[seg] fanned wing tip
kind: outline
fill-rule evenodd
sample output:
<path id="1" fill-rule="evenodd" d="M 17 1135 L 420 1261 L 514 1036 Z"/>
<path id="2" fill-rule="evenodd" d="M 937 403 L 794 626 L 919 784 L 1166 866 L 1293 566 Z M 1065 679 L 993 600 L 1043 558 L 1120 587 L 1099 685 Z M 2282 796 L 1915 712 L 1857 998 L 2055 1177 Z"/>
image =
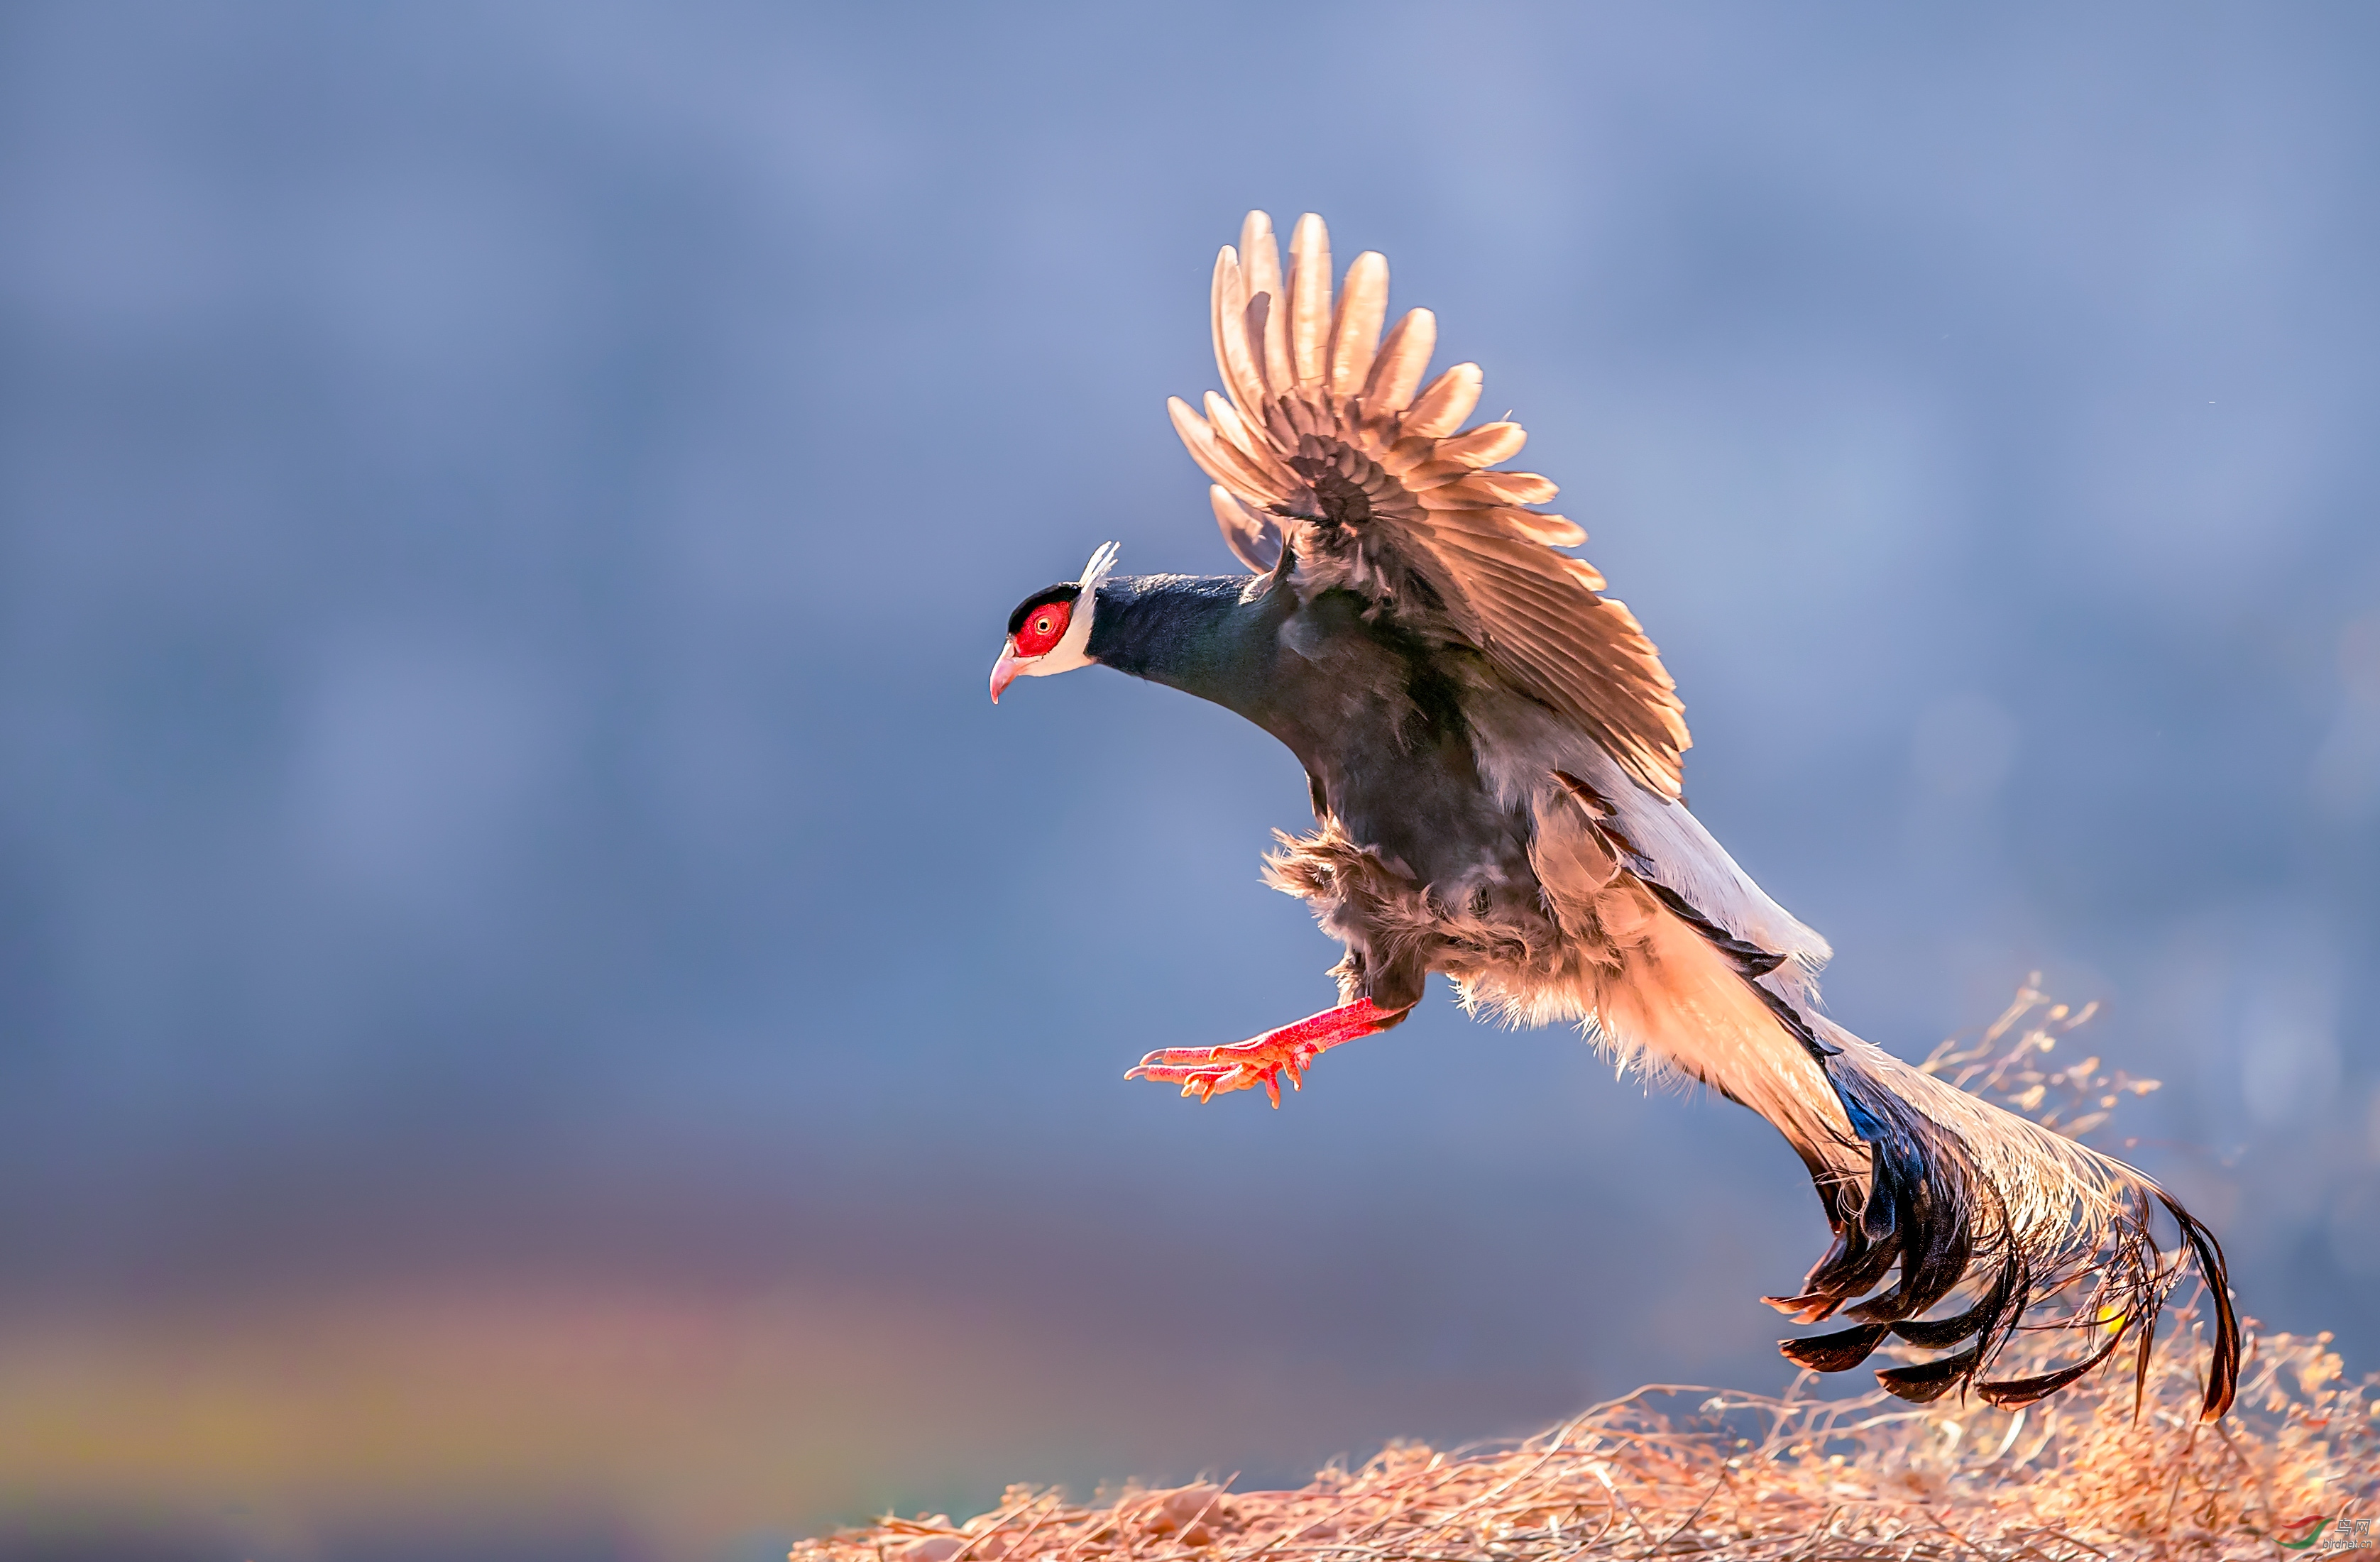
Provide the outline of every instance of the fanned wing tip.
<path id="1" fill-rule="evenodd" d="M 1624 607 L 1599 596 L 1603 581 L 1585 562 L 1552 551 L 1584 543 L 1585 533 L 1566 518 L 1531 509 L 1555 499 L 1556 485 L 1538 474 L 1499 469 L 1526 441 L 1519 425 L 1502 419 L 1458 435 L 1480 399 L 1478 365 L 1456 364 L 1422 388 L 1436 344 L 1437 319 L 1427 309 L 1410 309 L 1384 334 L 1390 270 L 1381 254 L 1366 250 L 1350 264 L 1334 303 L 1329 232 L 1318 214 L 1305 213 L 1288 236 L 1288 268 L 1269 216 L 1260 210 L 1246 212 L 1236 247 L 1221 247 L 1215 259 L 1210 315 L 1222 394 L 1208 395 L 1202 418 L 1193 402 L 1169 401 L 1170 417 L 1196 463 L 1234 503 L 1216 505 L 1217 521 L 1235 555 L 1254 569 L 1273 567 L 1297 525 L 1332 518 L 1361 490 L 1369 503 L 1347 514 L 1376 522 L 1352 541 L 1332 531 L 1330 547 L 1351 548 L 1349 567 L 1416 571 L 1447 605 L 1457 633 L 1469 637 L 1526 691 L 1576 721 L 1658 796 L 1676 798 L 1685 735 L 1674 694 L 1652 648 Z"/>
<path id="2" fill-rule="evenodd" d="M 1226 544 L 1240 562 L 1257 573 L 1267 573 L 1278 564 L 1282 550 L 1282 537 L 1272 517 L 1250 510 L 1220 483 L 1209 489 L 1210 503 Z"/>

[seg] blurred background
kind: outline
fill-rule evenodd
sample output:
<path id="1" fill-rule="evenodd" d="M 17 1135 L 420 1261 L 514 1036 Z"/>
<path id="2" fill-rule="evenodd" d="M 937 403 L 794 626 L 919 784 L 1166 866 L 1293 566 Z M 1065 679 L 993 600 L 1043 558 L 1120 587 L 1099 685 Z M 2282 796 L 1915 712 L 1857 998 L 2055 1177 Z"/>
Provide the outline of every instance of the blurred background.
<path id="1" fill-rule="evenodd" d="M 1615 1081 L 1573 1035 L 1474 1025 L 1439 992 L 1412 1024 L 1332 1056 L 1277 1115 L 1246 1095 L 1200 1108 L 1119 1076 L 1148 1047 L 1233 1040 L 1324 1005 L 1336 948 L 1257 876 L 1269 829 L 1307 816 L 1295 761 L 1226 713 L 1103 672 L 983 693 L 1010 606 L 1118 537 L 1127 570 L 1230 568 L 1161 400 L 1214 384 L 1205 301 L 1213 255 L 1252 205 L 1390 257 L 1395 305 L 1439 310 L 1443 362 L 1473 358 L 1682 685 L 1695 809 L 1766 887 L 1835 942 L 1834 1012 L 1904 1055 L 1985 1023 L 2028 973 L 2106 1008 L 2086 1046 L 2166 1084 L 2115 1129 L 2223 1235 L 2246 1309 L 2274 1328 L 2336 1330 L 2352 1374 L 2380 1366 L 2380 217 L 2379 18 L 2364 6 L 1297 6 L 22 5 L 0 9 L 0 1554 L 138 1558 L 754 1558 L 875 1511 L 978 1511 L 1010 1481 L 1292 1481 L 1390 1437 L 1517 1433 L 1648 1379 L 1780 1387 L 1774 1314 L 1826 1237 L 1797 1162 L 1755 1118 Z"/>

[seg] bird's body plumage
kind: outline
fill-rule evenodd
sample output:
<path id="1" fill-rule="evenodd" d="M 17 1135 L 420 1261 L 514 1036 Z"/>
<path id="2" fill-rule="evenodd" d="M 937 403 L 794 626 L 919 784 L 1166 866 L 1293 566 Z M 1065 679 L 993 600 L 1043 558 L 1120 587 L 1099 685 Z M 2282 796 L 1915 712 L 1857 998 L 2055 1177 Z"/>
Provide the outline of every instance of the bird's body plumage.
<path id="1" fill-rule="evenodd" d="M 1226 540 L 1254 574 L 1107 577 L 1099 561 L 1069 596 L 1082 658 L 1225 706 L 1275 735 L 1306 769 L 1317 825 L 1268 860 L 1270 882 L 1305 899 L 1347 952 L 1336 971 L 1343 1007 L 1265 1047 L 1154 1054 L 1145 1072 L 1207 1092 L 1296 1074 L 1316 1049 L 1400 1020 L 1436 971 L 1471 1005 L 1519 1023 L 1579 1022 L 1624 1064 L 1706 1084 L 1776 1124 L 1812 1175 L 1837 1240 L 1794 1296 L 1769 1300 L 1803 1323 L 1845 1311 L 1853 1326 L 1784 1346 L 1803 1364 L 1835 1371 L 1864 1360 L 1889 1334 L 1949 1354 L 1879 1374 L 1896 1392 L 1923 1400 L 1969 1382 L 1994 1403 L 2022 1404 L 2059 1386 L 2136 1337 L 2144 1360 L 2158 1310 L 2183 1268 L 2152 1240 L 2152 1210 L 2168 1211 L 2215 1297 L 2216 1323 L 2205 1411 L 2228 1406 L 2239 1350 L 2218 1249 L 2206 1230 L 2140 1172 L 1954 1088 L 1837 1026 L 1819 1011 L 1815 978 L 1829 949 L 1761 890 L 1692 816 L 1680 793 L 1683 711 L 1648 639 L 1588 564 L 1556 549 L 1585 539 L 1571 522 L 1531 508 L 1555 492 L 1541 477 L 1490 470 L 1523 443 L 1509 421 L 1457 433 L 1479 392 L 1476 367 L 1461 364 L 1420 389 L 1435 323 L 1417 309 L 1380 342 L 1388 270 L 1376 254 L 1357 260 L 1335 310 L 1319 219 L 1301 222 L 1286 278 L 1260 212 L 1218 260 L 1213 297 L 1218 367 L 1232 393 L 1172 413 L 1190 452 L 1217 481 L 1209 496 Z M 2090 1342 L 2081 1362 L 2029 1378 L 1985 1377 L 2021 1322 L 2045 1306 Z M 1013 637 L 993 683 L 1036 669 Z M 1955 1317 L 1922 1317 L 1958 1292 Z"/>

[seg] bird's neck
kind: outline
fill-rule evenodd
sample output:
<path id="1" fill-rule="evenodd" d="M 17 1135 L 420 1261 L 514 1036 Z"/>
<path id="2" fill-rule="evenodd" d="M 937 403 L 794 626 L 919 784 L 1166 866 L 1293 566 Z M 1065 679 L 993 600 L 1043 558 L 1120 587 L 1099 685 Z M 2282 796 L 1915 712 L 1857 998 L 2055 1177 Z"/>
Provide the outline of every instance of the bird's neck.
<path id="1" fill-rule="evenodd" d="M 1087 653 L 1094 660 L 1131 675 L 1174 687 L 1265 723 L 1260 709 L 1271 682 L 1269 672 L 1279 650 L 1274 632 L 1293 605 L 1282 590 L 1251 592 L 1248 576 L 1151 575 L 1111 578 L 1099 587 Z"/>

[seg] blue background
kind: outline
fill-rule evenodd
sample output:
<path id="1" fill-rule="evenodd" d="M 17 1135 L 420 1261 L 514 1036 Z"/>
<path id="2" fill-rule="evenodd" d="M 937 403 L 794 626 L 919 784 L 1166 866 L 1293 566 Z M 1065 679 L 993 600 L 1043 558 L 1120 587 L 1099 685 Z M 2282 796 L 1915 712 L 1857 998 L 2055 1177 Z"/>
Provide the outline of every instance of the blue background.
<path id="1" fill-rule="evenodd" d="M 1772 893 L 1833 940 L 1832 1011 L 1908 1056 L 1990 1018 L 2028 971 L 2107 1010 L 2082 1040 L 2165 1085 L 2114 1130 L 2222 1233 L 2245 1308 L 2275 1328 L 2336 1330 L 2351 1373 L 2380 1368 L 2380 29 L 2363 6 L 24 6 L 0 12 L 0 1398 L 1 1533 L 201 1556 L 747 1556 L 888 1505 L 974 1512 L 1012 1479 L 1286 1480 L 1389 1436 L 1512 1433 L 1651 1378 L 1778 1386 L 1773 1314 L 1825 1237 L 1793 1157 L 1749 1114 L 1616 1083 L 1574 1035 L 1473 1025 L 1440 995 L 1398 1033 L 1332 1054 L 1279 1115 L 1243 1096 L 1200 1109 L 1118 1076 L 1147 1047 L 1234 1039 L 1325 1005 L 1335 948 L 1256 876 L 1269 830 L 1306 815 L 1295 762 L 1224 712 L 1098 671 L 983 698 L 1009 607 L 1114 536 L 1128 570 L 1231 568 L 1161 402 L 1211 386 L 1206 281 L 1246 208 L 1326 215 L 1339 257 L 1386 252 L 1395 307 L 1439 312 L 1441 361 L 1486 365 L 1485 417 L 1510 406 L 1683 690 L 1695 810 Z"/>

